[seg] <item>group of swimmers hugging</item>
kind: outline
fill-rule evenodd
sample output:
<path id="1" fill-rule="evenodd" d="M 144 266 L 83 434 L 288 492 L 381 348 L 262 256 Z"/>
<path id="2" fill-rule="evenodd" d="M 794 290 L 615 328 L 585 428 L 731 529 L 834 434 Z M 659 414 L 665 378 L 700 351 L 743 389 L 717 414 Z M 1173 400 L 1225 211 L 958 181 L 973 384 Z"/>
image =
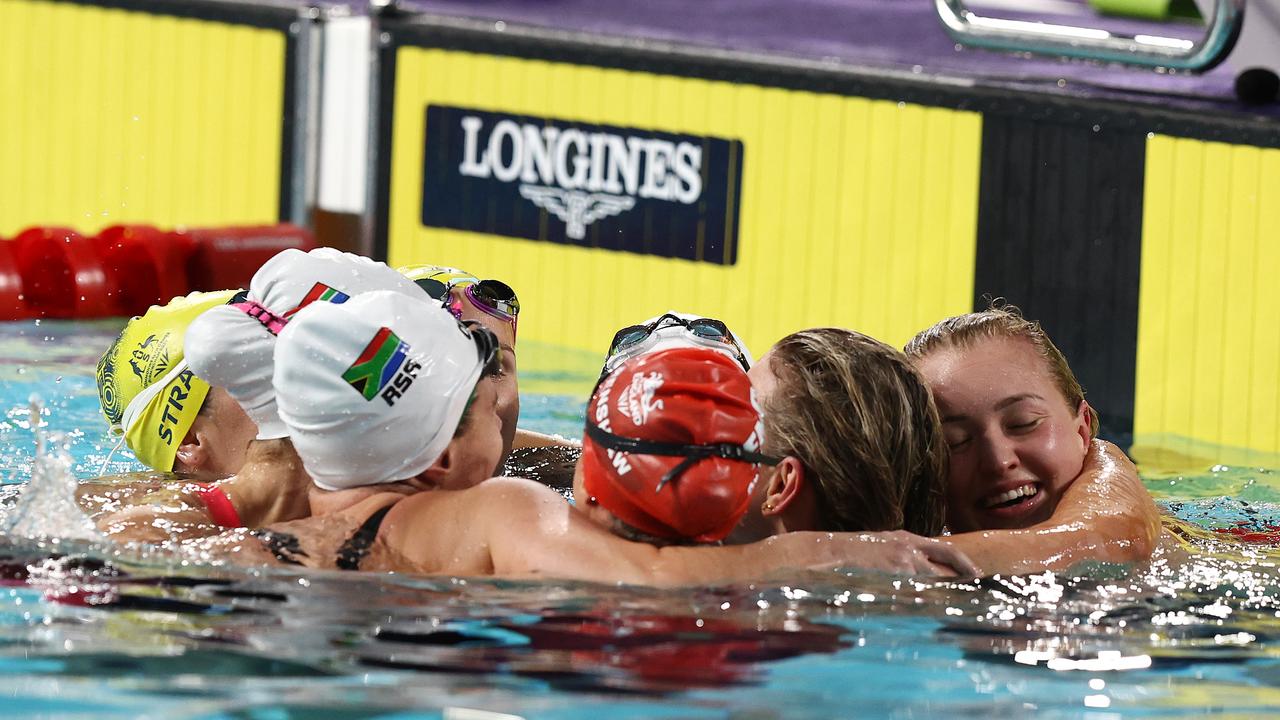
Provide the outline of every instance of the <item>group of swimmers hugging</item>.
<path id="1" fill-rule="evenodd" d="M 161 473 L 125 486 L 111 477 L 81 485 L 80 501 L 102 530 L 121 542 L 173 543 L 237 563 L 477 576 L 542 577 L 662 585 L 754 580 L 785 569 L 859 568 L 898 574 L 965 576 L 1064 569 L 1083 559 L 1137 562 L 1151 556 L 1161 532 L 1159 513 L 1124 453 L 1096 436 L 1097 418 L 1063 356 L 1037 325 L 1006 306 L 950 318 L 920 332 L 902 352 L 852 329 L 804 328 L 781 339 L 757 361 L 720 320 L 672 312 L 617 331 L 587 405 L 582 443 L 520 429 L 516 365 L 519 301 L 510 286 L 443 266 L 391 267 L 351 253 L 286 250 L 261 267 L 246 291 L 194 293 L 132 319 L 98 364 L 98 385 L 105 415 L 142 463 Z"/>

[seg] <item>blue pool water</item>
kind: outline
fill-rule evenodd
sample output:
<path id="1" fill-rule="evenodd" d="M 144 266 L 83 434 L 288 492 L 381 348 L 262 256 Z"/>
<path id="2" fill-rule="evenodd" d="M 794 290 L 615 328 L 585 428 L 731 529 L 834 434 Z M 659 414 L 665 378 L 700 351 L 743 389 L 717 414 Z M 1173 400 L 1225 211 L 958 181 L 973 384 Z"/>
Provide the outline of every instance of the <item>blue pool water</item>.
<path id="1" fill-rule="evenodd" d="M 1184 558 L 1165 554 L 1144 567 L 1085 566 L 1062 576 L 992 579 L 976 584 L 913 582 L 873 576 L 810 573 L 737 586 L 661 591 L 566 583 L 521 583 L 335 573 L 232 570 L 117 556 L 109 549 L 0 539 L 0 717 L 425 718 L 652 718 L 1198 717 L 1211 712 L 1251 718 L 1280 711 L 1280 573 L 1273 549 L 1206 533 Z M 44 431 L 66 435 L 75 477 L 95 477 L 113 443 L 99 414 L 91 368 L 119 323 L 0 324 L 0 476 L 9 495 L 31 476 L 35 454 L 29 397 L 41 396 Z M 1149 477 L 1148 484 L 1170 513 L 1203 527 L 1263 530 L 1280 522 L 1276 476 L 1266 469 L 1215 467 Z M 524 424 L 547 432 L 578 433 L 582 398 L 544 393 L 524 397 Z M 589 386 L 591 378 L 548 373 L 522 349 L 522 383 L 535 388 Z M 139 469 L 126 453 L 106 466 L 110 473 Z"/>

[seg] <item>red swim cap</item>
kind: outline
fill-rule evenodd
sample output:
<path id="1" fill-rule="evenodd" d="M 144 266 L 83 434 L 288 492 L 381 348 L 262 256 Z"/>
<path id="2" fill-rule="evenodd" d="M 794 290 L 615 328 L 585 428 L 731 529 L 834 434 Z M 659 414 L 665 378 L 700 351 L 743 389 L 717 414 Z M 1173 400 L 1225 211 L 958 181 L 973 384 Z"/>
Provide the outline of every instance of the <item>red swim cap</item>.
<path id="1" fill-rule="evenodd" d="M 760 450 L 764 437 L 763 423 L 747 376 L 739 365 L 722 353 L 707 349 L 679 348 L 632 358 L 602 381 L 587 406 L 587 433 L 583 441 L 583 489 L 621 521 L 651 536 L 713 543 L 726 537 L 747 510 L 759 474 Z M 723 447 L 684 448 L 680 454 L 653 454 L 642 449 L 628 451 L 607 449 L 600 429 L 622 441 L 631 440 L 682 446 L 712 446 L 723 443 Z M 664 476 L 684 462 L 686 467 L 664 484 Z M 714 450 L 699 458 L 696 450 Z"/>

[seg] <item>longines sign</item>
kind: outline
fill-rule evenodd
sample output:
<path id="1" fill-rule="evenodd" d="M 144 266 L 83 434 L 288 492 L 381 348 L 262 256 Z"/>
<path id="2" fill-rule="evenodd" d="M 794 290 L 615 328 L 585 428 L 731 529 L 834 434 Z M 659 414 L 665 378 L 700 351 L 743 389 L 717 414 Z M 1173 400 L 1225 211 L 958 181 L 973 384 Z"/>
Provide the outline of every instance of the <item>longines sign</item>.
<path id="1" fill-rule="evenodd" d="M 735 263 L 743 149 L 741 141 L 572 122 L 548 118 L 485 112 L 455 107 L 427 106 L 422 213 L 423 225 L 730 265 Z"/>

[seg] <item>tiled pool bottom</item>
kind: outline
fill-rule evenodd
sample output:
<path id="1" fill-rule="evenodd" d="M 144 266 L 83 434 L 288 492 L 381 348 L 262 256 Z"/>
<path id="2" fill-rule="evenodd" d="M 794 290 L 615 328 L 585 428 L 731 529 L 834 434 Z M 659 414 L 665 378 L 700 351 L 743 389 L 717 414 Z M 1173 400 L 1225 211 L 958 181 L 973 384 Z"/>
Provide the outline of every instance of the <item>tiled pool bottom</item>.
<path id="1" fill-rule="evenodd" d="M 0 716 L 316 718 L 393 717 L 597 717 L 762 718 L 1035 716 L 1052 717 L 1200 716 L 1212 712 L 1254 717 L 1280 711 L 1276 553 L 1224 539 L 1203 541 L 1190 559 L 1161 558 L 1147 567 L 1087 566 L 1068 576 L 984 580 L 978 584 L 921 583 L 869 576 L 797 574 L 740 586 L 663 591 L 560 583 L 520 583 L 342 573 L 251 572 L 114 556 L 113 552 L 0 539 Z M 0 441 L 6 449 L 0 476 L 17 483 L 30 476 L 34 445 L 29 427 L 28 396 L 41 395 L 48 430 L 67 434 L 77 477 L 94 477 L 111 443 L 98 412 L 91 367 L 119 323 L 45 323 L 0 324 Z M 1277 519 L 1274 474 L 1254 469 L 1220 468 L 1149 480 L 1149 485 L 1179 516 L 1211 527 L 1266 526 Z M 581 422 L 582 398 L 533 392 L 522 398 L 525 425 L 573 436 Z M 526 389 L 589 382 L 594 378 L 539 369 L 522 347 L 522 382 Z M 128 459 L 116 459 L 111 472 L 137 469 Z"/>

